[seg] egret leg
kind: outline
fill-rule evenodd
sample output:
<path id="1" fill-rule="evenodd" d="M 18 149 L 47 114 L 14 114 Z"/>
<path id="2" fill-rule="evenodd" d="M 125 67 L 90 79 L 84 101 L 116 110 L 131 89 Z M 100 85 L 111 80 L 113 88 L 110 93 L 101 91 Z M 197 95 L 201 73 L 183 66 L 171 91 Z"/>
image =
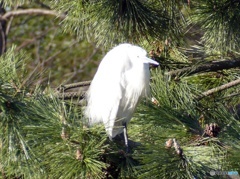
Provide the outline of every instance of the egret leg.
<path id="1" fill-rule="evenodd" d="M 127 126 L 125 122 L 123 125 L 124 126 L 123 131 L 125 144 L 126 148 L 126 152 L 130 151 L 129 150 L 128 141 L 127 128 Z"/>

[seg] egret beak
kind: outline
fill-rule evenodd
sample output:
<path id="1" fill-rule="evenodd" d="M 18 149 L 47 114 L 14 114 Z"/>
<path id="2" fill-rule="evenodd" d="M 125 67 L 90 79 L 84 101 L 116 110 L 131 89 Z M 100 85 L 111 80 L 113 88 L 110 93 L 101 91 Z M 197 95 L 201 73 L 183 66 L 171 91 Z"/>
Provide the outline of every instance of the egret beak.
<path id="1" fill-rule="evenodd" d="M 143 59 L 144 63 L 148 63 L 150 66 L 154 66 L 155 67 L 159 66 L 159 63 L 149 58 L 146 57 Z"/>

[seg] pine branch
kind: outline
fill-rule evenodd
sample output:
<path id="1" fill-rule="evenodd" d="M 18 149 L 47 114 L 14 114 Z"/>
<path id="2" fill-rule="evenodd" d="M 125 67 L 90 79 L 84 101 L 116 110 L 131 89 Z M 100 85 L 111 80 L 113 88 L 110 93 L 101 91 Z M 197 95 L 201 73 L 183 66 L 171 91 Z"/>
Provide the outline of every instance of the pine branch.
<path id="1" fill-rule="evenodd" d="M 203 98 L 204 97 L 211 95 L 214 93 L 219 92 L 221 91 L 229 88 L 240 84 L 240 79 L 238 79 L 233 81 L 232 81 L 226 84 L 219 86 L 215 88 L 209 89 L 211 90 L 206 91 L 203 93 L 202 94 L 198 99 L 198 100 Z"/>
<path id="2" fill-rule="evenodd" d="M 80 100 L 84 99 L 86 91 L 80 90 L 77 92 L 65 92 L 71 89 L 82 87 L 89 86 L 91 82 L 92 81 L 82 81 L 84 82 L 72 83 L 73 84 L 60 85 L 56 90 L 56 94 L 55 92 L 56 97 L 58 97 L 60 99 L 66 99 L 64 100 L 68 99 L 77 98 Z"/>
<path id="3" fill-rule="evenodd" d="M 240 58 L 238 58 L 233 60 L 217 61 L 216 63 L 216 61 L 209 63 L 199 65 L 191 67 L 188 67 L 172 71 L 171 70 L 168 74 L 173 77 L 184 75 L 184 74 L 191 75 L 198 73 L 214 71 L 222 70 L 227 69 L 233 68 L 240 67 Z"/>
<path id="4" fill-rule="evenodd" d="M 57 88 L 57 91 L 61 92 L 66 91 L 70 89 L 79 87 L 88 86 L 90 85 L 91 81 L 85 81 L 81 82 L 75 83 L 70 84 L 62 85 L 61 86 Z"/>
<path id="5" fill-rule="evenodd" d="M 82 100 L 85 96 L 86 91 L 85 93 L 85 91 L 81 91 L 79 92 L 74 92 L 60 93 L 56 93 L 55 95 L 60 99 L 66 99 L 64 100 L 74 98 L 79 98 L 79 100 Z"/>

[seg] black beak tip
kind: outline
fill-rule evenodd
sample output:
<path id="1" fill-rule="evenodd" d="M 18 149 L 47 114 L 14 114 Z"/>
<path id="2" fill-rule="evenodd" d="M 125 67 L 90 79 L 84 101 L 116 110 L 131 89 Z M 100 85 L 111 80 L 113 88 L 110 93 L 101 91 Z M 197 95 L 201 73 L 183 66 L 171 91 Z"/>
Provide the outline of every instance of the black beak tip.
<path id="1" fill-rule="evenodd" d="M 150 68 L 156 68 L 161 65 L 157 64 L 159 65 L 154 64 L 150 64 Z"/>

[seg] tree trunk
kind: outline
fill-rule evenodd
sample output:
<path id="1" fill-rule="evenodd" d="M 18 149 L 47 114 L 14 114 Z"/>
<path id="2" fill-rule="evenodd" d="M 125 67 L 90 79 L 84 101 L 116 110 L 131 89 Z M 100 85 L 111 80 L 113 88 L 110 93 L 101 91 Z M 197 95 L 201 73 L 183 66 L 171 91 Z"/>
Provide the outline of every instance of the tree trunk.
<path id="1" fill-rule="evenodd" d="M 6 41 L 7 43 L 6 29 L 7 23 L 5 19 L 0 19 L 0 55 L 1 55 L 6 52 L 6 43 L 7 45 Z M 3 7 L 3 0 L 0 4 L 0 15 L 3 16 L 6 12 L 4 8 Z"/>

